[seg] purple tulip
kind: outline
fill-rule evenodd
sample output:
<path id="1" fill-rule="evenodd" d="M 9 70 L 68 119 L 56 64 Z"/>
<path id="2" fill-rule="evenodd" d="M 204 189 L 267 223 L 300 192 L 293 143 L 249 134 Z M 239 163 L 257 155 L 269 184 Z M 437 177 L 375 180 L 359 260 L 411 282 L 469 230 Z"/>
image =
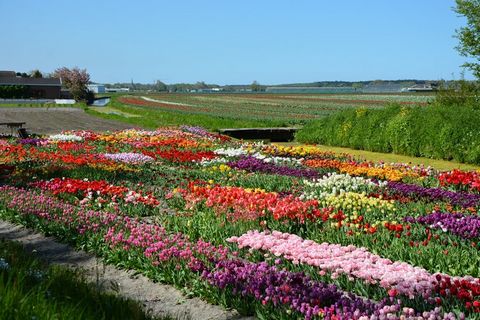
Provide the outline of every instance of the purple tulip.
<path id="1" fill-rule="evenodd" d="M 443 231 L 452 233 L 464 239 L 468 239 L 477 238 L 480 233 L 480 217 L 458 213 L 448 213 L 434 212 L 434 213 L 416 218 L 412 217 L 406 217 L 404 221 L 412 223 L 419 223 L 437 229 L 442 229 Z"/>
<path id="2" fill-rule="evenodd" d="M 25 145 L 30 145 L 37 146 L 44 145 L 48 143 L 48 141 L 47 139 L 37 138 L 27 138 L 23 139 L 19 139 L 18 142 L 19 143 Z"/>
<path id="3" fill-rule="evenodd" d="M 210 134 L 207 130 L 201 127 L 195 126 L 190 126 L 184 125 L 180 127 L 182 131 L 188 132 L 201 136 L 209 136 Z"/>
<path id="4" fill-rule="evenodd" d="M 454 205 L 460 206 L 464 208 L 480 206 L 480 194 L 475 194 L 463 192 L 455 192 L 446 190 L 439 188 L 427 188 L 413 184 L 410 184 L 388 181 L 387 188 L 396 193 L 415 199 L 425 199 L 431 201 L 446 201 Z"/>
<path id="5" fill-rule="evenodd" d="M 312 169 L 292 168 L 293 167 L 283 166 L 277 165 L 272 163 L 268 163 L 260 159 L 254 157 L 248 156 L 243 156 L 239 160 L 228 163 L 230 167 L 253 172 L 260 172 L 280 175 L 311 178 L 317 178 L 320 173 Z"/>
<path id="6" fill-rule="evenodd" d="M 308 319 L 323 313 L 323 319 L 329 319 L 335 315 L 340 315 L 346 319 L 357 319 L 362 315 L 369 315 L 379 311 L 385 306 L 385 302 L 377 303 L 342 291 L 334 285 L 312 280 L 310 277 L 301 272 L 291 272 L 279 269 L 275 266 L 269 266 L 266 262 L 254 263 L 238 260 L 222 260 L 217 263 L 213 271 L 204 271 L 202 275 L 210 284 L 221 289 L 230 288 L 234 294 L 252 297 L 263 303 L 270 303 L 276 306 L 285 305 L 302 314 Z"/>

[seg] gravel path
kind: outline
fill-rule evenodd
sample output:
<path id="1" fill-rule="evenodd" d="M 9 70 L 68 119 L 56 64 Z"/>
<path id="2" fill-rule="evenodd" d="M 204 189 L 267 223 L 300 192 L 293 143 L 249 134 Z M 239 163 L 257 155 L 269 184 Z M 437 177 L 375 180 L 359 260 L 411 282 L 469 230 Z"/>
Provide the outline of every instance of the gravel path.
<path id="1" fill-rule="evenodd" d="M 103 119 L 92 116 L 86 113 L 81 108 L 55 107 L 51 108 L 15 107 L 5 107 L 0 109 L 0 122 L 26 122 L 26 126 L 28 133 L 45 134 L 50 134 L 59 133 L 63 130 L 83 130 L 110 131 L 127 129 L 133 127 L 132 125 L 112 120 Z M 10 129 L 5 126 L 0 126 L 0 133 L 10 133 Z"/>
<path id="2" fill-rule="evenodd" d="M 86 280 L 99 284 L 106 290 L 115 291 L 120 295 L 137 301 L 143 306 L 145 311 L 154 317 L 168 317 L 181 320 L 228 320 L 232 319 L 251 320 L 255 319 L 242 317 L 235 311 L 228 311 L 219 306 L 209 304 L 198 298 L 187 299 L 176 289 L 170 286 L 152 282 L 147 278 L 130 271 L 121 270 L 108 265 L 104 265 L 99 259 L 82 251 L 77 251 L 67 245 L 56 242 L 53 238 L 47 237 L 23 227 L 0 220 L 0 238 L 17 241 L 23 244 L 27 251 L 31 252 L 51 264 L 57 264 L 85 270 Z"/>

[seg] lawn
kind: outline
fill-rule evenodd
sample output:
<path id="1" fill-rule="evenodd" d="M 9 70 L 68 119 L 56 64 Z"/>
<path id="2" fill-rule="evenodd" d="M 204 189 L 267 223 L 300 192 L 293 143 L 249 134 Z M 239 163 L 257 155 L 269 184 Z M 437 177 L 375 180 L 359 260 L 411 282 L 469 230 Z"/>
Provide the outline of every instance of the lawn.
<path id="1" fill-rule="evenodd" d="M 102 293 L 94 284 L 87 284 L 83 279 L 81 271 L 73 271 L 64 267 L 50 266 L 37 258 L 31 253 L 27 253 L 20 244 L 0 239 L 0 319 L 18 320 L 29 319 L 96 319 L 149 319 L 135 302 L 117 297 L 113 294 Z"/>

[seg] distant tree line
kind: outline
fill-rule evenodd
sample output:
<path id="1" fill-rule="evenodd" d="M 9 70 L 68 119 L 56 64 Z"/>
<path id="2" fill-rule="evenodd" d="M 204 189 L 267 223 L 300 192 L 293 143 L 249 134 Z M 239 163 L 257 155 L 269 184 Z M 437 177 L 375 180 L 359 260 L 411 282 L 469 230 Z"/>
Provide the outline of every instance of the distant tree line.
<path id="1" fill-rule="evenodd" d="M 25 72 L 17 72 L 16 75 L 17 77 L 28 78 L 47 78 L 51 76 L 50 74 L 46 74 L 44 75 L 40 70 L 36 69 L 27 73 Z"/>
<path id="2" fill-rule="evenodd" d="M 149 83 L 127 82 L 111 83 L 104 84 L 106 88 L 128 88 L 132 91 L 147 92 L 203 92 L 209 92 L 209 89 L 216 89 L 222 92 L 264 92 L 268 86 L 260 84 L 256 79 L 251 84 L 227 85 L 209 84 L 203 81 L 198 81 L 195 83 L 179 83 L 167 84 L 160 80 Z M 90 82 L 89 74 L 84 69 L 82 70 L 77 67 L 70 69 L 64 67 L 56 70 L 52 73 L 43 73 L 37 69 L 27 72 L 17 72 L 17 76 L 23 77 L 34 78 L 62 77 L 63 85 L 73 93 L 75 100 L 92 100 L 92 94 L 87 90 L 87 86 Z M 449 81 L 438 81 L 411 79 L 402 79 L 400 80 L 381 80 L 359 81 L 321 81 L 305 83 L 293 83 L 273 85 L 269 85 L 269 87 L 340 87 L 360 89 L 371 86 L 386 85 L 401 85 L 404 87 L 409 87 L 418 84 L 438 84 L 449 88 Z"/>
<path id="3" fill-rule="evenodd" d="M 424 84 L 431 83 L 436 81 L 427 80 L 407 79 L 402 79 L 398 80 L 379 80 L 357 81 L 324 81 L 305 83 L 292 83 L 288 84 L 272 85 L 272 87 L 278 86 L 301 87 L 345 87 L 362 88 L 367 86 L 376 85 L 384 85 L 399 84 L 405 86 L 405 87 L 410 86 L 417 84 Z"/>
<path id="4" fill-rule="evenodd" d="M 106 88 L 128 88 L 132 91 L 168 92 L 183 92 L 200 91 L 203 89 L 212 89 L 217 88 L 224 92 L 243 92 L 247 91 L 252 92 L 264 92 L 268 86 L 260 84 L 258 81 L 254 81 L 250 84 L 228 85 L 208 84 L 203 81 L 192 83 L 182 83 L 166 84 L 160 80 L 149 84 L 128 82 L 108 84 L 105 84 Z M 410 79 L 403 79 L 401 80 L 382 80 L 360 81 L 353 82 L 351 81 L 322 81 L 306 83 L 294 83 L 274 85 L 269 85 L 269 87 L 282 87 L 286 86 L 291 87 L 341 87 L 361 89 L 369 86 L 388 85 L 401 85 L 404 87 L 409 87 L 417 84 L 437 84 L 442 81 Z"/>
<path id="5" fill-rule="evenodd" d="M 130 83 L 125 82 L 121 83 L 105 84 L 105 88 L 128 88 L 133 91 L 141 91 L 164 92 L 189 92 L 193 90 L 206 89 L 221 88 L 221 86 L 216 84 L 208 84 L 203 81 L 201 81 L 194 83 L 182 83 L 168 84 L 168 85 L 159 80 L 149 84 L 139 83 L 130 82 Z"/>

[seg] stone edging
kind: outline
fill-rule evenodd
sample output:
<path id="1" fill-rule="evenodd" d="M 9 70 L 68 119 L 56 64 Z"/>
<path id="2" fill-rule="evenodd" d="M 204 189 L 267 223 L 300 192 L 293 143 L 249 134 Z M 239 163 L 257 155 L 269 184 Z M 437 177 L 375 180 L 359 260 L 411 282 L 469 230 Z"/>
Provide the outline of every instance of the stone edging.
<path id="1" fill-rule="evenodd" d="M 132 271 L 120 270 L 110 265 L 106 265 L 98 258 L 83 251 L 78 251 L 67 245 L 59 243 L 52 238 L 15 224 L 0 220 L 0 238 L 20 242 L 28 252 L 33 252 L 40 258 L 51 264 L 63 265 L 72 268 L 78 268 L 83 269 L 86 280 L 98 284 L 105 290 L 113 290 L 121 296 L 137 301 L 142 305 L 145 312 L 153 317 L 168 317 L 181 320 L 253 320 L 253 317 L 241 317 L 237 311 L 226 310 L 220 306 L 212 305 L 198 298 L 186 299 L 180 291 L 171 286 L 153 282 L 147 278 Z"/>

